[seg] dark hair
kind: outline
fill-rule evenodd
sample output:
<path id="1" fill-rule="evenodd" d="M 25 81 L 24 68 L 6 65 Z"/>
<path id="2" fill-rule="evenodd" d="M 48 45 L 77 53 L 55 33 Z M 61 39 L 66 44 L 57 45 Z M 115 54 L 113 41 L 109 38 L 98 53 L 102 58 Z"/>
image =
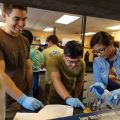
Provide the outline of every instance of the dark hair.
<path id="1" fill-rule="evenodd" d="M 46 42 L 50 42 L 50 41 L 54 44 L 58 45 L 59 40 L 57 36 L 55 35 L 50 35 L 49 37 L 48 35 Z"/>
<path id="2" fill-rule="evenodd" d="M 120 42 L 118 41 L 113 41 L 113 46 L 119 48 L 120 46 Z"/>
<path id="3" fill-rule="evenodd" d="M 82 57 L 83 52 L 83 48 L 77 41 L 73 40 L 68 42 L 67 42 L 64 48 L 64 54 L 69 57 L 71 58 L 75 58 L 81 56 Z"/>
<path id="4" fill-rule="evenodd" d="M 33 39 L 33 34 L 28 30 L 23 30 L 22 33 L 23 36 L 27 38 L 30 44 L 32 43 Z"/>
<path id="5" fill-rule="evenodd" d="M 41 53 L 43 51 L 41 47 L 41 45 L 40 43 L 38 49 Z"/>
<path id="6" fill-rule="evenodd" d="M 17 4 L 19 3 L 14 3 L 10 0 L 9 0 L 3 4 L 3 11 L 7 13 L 8 14 L 10 14 L 13 9 L 17 9 L 24 10 L 27 12 L 27 7 L 23 5 Z"/>
<path id="7" fill-rule="evenodd" d="M 94 45 L 98 44 L 102 44 L 106 46 L 107 46 L 114 40 L 113 36 L 112 36 L 108 33 L 103 31 L 99 31 L 101 32 L 96 33 L 92 38 L 90 42 L 91 49 L 92 47 L 93 49 Z"/>

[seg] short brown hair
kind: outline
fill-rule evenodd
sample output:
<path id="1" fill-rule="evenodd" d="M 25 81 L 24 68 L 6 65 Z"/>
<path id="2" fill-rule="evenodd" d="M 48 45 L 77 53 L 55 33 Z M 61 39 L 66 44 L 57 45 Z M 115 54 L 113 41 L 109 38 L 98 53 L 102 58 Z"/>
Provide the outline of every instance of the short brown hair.
<path id="1" fill-rule="evenodd" d="M 7 2 L 3 3 L 3 11 L 7 13 L 8 14 L 10 14 L 13 9 L 17 9 L 24 10 L 27 12 L 27 7 L 22 5 L 13 3 L 9 0 Z"/>
<path id="2" fill-rule="evenodd" d="M 55 35 L 50 35 L 49 37 L 48 35 L 46 42 L 50 42 L 51 40 L 51 43 L 58 45 L 59 40 L 57 36 Z"/>
<path id="3" fill-rule="evenodd" d="M 83 48 L 81 44 L 78 43 L 80 42 L 73 40 L 68 42 L 67 42 L 64 48 L 64 54 L 69 57 L 73 59 L 81 56 L 82 58 L 83 52 Z"/>

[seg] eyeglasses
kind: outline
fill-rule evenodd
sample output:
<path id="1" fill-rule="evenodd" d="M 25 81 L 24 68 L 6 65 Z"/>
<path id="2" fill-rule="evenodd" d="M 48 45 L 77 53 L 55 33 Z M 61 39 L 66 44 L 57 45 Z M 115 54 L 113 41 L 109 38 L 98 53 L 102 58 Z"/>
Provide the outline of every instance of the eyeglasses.
<path id="1" fill-rule="evenodd" d="M 69 65 L 76 64 L 74 65 L 78 65 L 80 62 L 80 58 L 75 60 L 71 60 L 66 57 L 65 58 Z"/>
<path id="2" fill-rule="evenodd" d="M 94 50 L 92 51 L 94 55 L 95 54 L 99 54 L 105 52 L 105 51 L 107 47 L 106 45 L 106 47 L 98 49 L 99 50 Z"/>

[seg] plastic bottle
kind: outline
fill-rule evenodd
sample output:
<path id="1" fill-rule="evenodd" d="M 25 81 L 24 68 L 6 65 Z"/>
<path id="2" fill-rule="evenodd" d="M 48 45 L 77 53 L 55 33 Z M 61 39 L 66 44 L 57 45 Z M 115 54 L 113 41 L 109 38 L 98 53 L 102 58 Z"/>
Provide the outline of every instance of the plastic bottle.
<path id="1" fill-rule="evenodd" d="M 103 100 L 106 104 L 107 101 L 109 96 L 110 96 L 111 92 L 110 92 L 106 89 L 105 89 L 103 94 L 102 95 Z"/>
<path id="2" fill-rule="evenodd" d="M 99 107 L 99 111 L 100 110 L 108 109 L 108 105 L 110 107 L 107 102 L 109 95 L 110 97 L 111 91 L 110 93 L 107 89 L 103 89 L 100 87 L 96 87 L 96 88 L 99 93 L 100 95 L 101 93 L 101 99 L 99 99 L 99 103 L 98 101 L 97 106 Z"/>
<path id="3" fill-rule="evenodd" d="M 99 93 L 100 95 L 101 93 L 101 99 L 103 99 L 103 101 L 107 101 L 108 98 L 111 93 L 111 91 L 110 93 L 107 89 L 103 89 L 100 87 L 96 87 L 96 88 Z"/>
<path id="4" fill-rule="evenodd" d="M 88 90 L 87 97 L 87 107 L 88 107 L 93 111 L 98 111 L 99 110 L 98 106 L 99 108 L 98 104 L 98 100 L 94 94 L 89 91 Z"/>
<path id="5" fill-rule="evenodd" d="M 5 120 L 5 92 L 3 82 L 0 78 L 0 120 Z"/>

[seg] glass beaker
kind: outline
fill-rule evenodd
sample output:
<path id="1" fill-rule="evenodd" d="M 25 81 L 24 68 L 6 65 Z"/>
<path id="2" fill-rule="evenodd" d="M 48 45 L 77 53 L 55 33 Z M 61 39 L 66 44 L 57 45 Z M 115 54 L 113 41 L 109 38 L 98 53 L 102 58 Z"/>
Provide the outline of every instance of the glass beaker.
<path id="1" fill-rule="evenodd" d="M 104 99 L 105 98 L 104 100 L 100 99 L 97 99 L 95 95 L 89 91 L 88 90 L 87 99 L 87 106 L 89 106 L 92 111 L 99 111 L 104 110 L 111 109 L 109 105 L 108 107 L 107 101 L 106 103 L 108 96 L 109 95 L 105 95 Z M 106 92 L 105 91 L 105 93 L 106 93 Z"/>
<path id="2" fill-rule="evenodd" d="M 92 111 L 96 111 L 99 110 L 99 107 L 97 103 L 98 103 L 98 101 L 94 94 L 93 94 L 89 91 L 87 91 L 87 99 L 86 97 L 87 103 L 87 107 L 89 107 Z"/>

